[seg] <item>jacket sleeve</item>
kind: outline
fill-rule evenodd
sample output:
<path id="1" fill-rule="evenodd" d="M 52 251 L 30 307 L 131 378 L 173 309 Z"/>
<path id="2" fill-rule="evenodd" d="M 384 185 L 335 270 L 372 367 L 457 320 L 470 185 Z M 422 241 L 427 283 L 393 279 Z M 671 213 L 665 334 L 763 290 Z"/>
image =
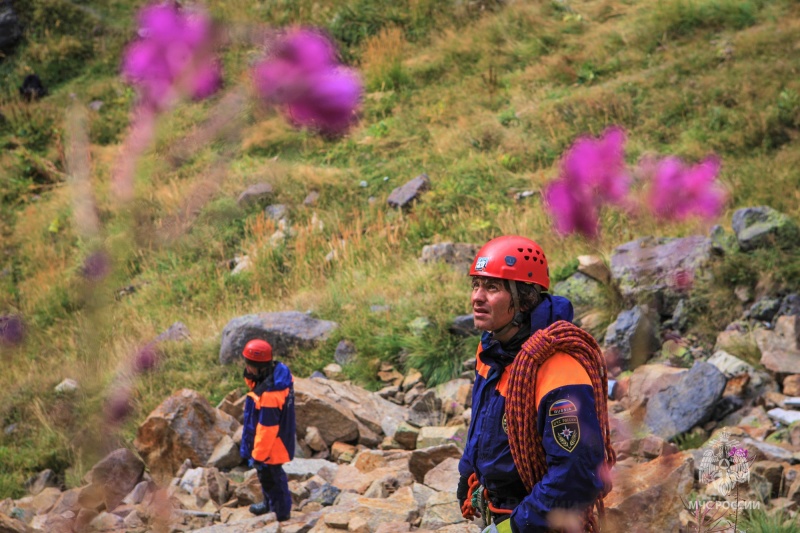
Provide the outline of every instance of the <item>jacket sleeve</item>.
<path id="1" fill-rule="evenodd" d="M 289 388 L 276 391 L 267 391 L 262 393 L 259 398 L 259 410 L 258 421 L 256 426 L 252 456 L 254 460 L 261 462 L 266 462 L 269 457 L 277 438 L 280 427 L 281 412 L 284 406 L 286 399 L 290 392 Z"/>
<path id="2" fill-rule="evenodd" d="M 554 510 L 559 509 L 580 514 L 593 503 L 604 487 L 599 473 L 605 458 L 604 442 L 596 412 L 593 390 L 590 384 L 568 384 L 550 390 L 542 397 L 537 410 L 537 429 L 542 438 L 547 468 L 546 474 L 533 488 L 532 492 L 517 506 L 511 517 L 511 525 L 515 533 L 546 531 L 549 526 L 548 515 Z"/>

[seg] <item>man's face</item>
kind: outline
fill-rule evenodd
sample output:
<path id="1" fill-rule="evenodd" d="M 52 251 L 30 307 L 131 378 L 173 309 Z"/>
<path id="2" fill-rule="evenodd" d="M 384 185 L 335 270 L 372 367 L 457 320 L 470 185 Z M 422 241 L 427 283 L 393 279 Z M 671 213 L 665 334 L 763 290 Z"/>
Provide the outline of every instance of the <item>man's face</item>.
<path id="1" fill-rule="evenodd" d="M 246 363 L 245 365 L 247 372 L 248 372 L 252 374 L 257 374 L 259 373 L 259 369 L 251 365 Z"/>
<path id="2" fill-rule="evenodd" d="M 471 302 L 474 316 L 474 324 L 477 329 L 488 331 L 496 331 L 510 322 L 513 318 L 512 295 L 505 289 L 503 281 L 499 279 L 480 277 L 473 277 L 472 284 Z"/>

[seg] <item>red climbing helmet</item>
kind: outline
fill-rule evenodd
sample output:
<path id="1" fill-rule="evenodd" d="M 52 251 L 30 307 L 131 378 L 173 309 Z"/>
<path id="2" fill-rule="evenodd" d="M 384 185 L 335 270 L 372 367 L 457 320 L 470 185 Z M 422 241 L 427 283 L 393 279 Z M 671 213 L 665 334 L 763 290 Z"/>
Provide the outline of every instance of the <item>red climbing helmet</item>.
<path id="1" fill-rule="evenodd" d="M 527 283 L 535 283 L 547 290 L 550 284 L 547 260 L 541 247 L 534 241 L 524 237 L 511 235 L 499 237 L 491 240 L 480 249 L 473 262 L 469 272 L 470 276 L 477 276 L 497 278 Z"/>
<path id="2" fill-rule="evenodd" d="M 243 349 L 243 357 L 249 362 L 254 363 L 257 365 L 267 363 L 272 361 L 272 347 L 267 341 L 260 339 L 255 339 L 248 342 Z"/>

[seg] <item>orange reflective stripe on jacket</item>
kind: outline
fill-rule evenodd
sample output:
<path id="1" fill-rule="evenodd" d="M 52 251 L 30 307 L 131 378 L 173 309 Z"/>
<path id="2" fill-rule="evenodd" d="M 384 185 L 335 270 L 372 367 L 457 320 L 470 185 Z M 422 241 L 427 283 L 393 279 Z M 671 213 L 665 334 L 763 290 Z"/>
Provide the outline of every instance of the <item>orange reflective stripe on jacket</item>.
<path id="1" fill-rule="evenodd" d="M 547 359 L 538 370 L 536 377 L 535 394 L 535 406 L 537 410 L 542 399 L 549 392 L 557 388 L 570 385 L 592 385 L 591 381 L 588 374 L 582 365 L 574 358 L 563 352 L 558 352 Z"/>

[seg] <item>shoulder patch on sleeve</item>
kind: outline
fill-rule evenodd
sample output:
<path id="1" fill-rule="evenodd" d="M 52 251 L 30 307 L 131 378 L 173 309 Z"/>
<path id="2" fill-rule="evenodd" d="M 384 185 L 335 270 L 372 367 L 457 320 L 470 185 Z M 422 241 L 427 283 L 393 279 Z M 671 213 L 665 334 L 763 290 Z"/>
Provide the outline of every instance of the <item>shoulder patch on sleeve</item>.
<path id="1" fill-rule="evenodd" d="M 577 445 L 580 439 L 580 430 L 578 416 L 565 416 L 551 420 L 551 427 L 556 443 L 565 450 L 571 453 Z"/>

